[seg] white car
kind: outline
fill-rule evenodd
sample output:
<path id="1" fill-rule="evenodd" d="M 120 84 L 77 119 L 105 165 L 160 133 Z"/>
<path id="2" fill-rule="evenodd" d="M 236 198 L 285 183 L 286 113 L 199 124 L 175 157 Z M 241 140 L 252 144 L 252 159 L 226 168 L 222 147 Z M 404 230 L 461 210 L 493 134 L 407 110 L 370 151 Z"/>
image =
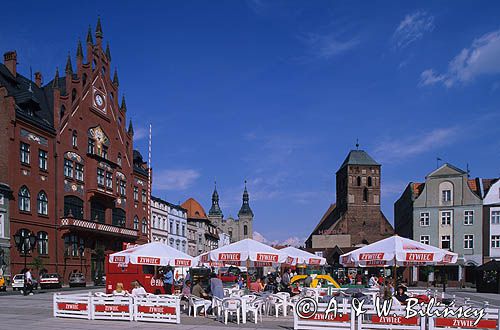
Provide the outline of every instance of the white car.
<path id="1" fill-rule="evenodd" d="M 24 275 L 22 274 L 17 274 L 13 277 L 12 281 L 12 285 L 13 291 L 18 290 L 20 290 L 24 288 Z"/>

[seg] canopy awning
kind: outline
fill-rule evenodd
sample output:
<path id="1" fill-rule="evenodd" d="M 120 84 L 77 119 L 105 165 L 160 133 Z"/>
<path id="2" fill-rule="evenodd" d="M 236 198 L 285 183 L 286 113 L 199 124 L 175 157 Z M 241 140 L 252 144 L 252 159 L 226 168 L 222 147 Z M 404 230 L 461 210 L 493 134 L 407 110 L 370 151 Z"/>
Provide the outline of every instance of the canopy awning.
<path id="1" fill-rule="evenodd" d="M 114 253 L 109 256 L 109 263 L 116 263 L 129 264 L 127 263 L 146 265 L 148 265 L 182 267 L 190 267 L 193 263 L 193 258 L 190 256 L 167 245 L 159 242 L 154 242 L 134 247 L 118 252 Z"/>
<path id="2" fill-rule="evenodd" d="M 311 265 L 323 265 L 326 263 L 326 259 L 309 252 L 290 246 L 291 247 L 286 247 L 280 250 L 281 251 L 287 253 L 288 257 L 285 263 L 292 265 L 302 264 Z"/>

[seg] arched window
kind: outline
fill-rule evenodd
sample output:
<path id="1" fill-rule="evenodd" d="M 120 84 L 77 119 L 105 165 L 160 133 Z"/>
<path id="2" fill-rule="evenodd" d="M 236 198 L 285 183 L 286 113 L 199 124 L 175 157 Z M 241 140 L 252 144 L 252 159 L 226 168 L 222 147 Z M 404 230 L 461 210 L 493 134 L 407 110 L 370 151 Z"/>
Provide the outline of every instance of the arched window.
<path id="1" fill-rule="evenodd" d="M 77 132 L 75 129 L 72 134 L 72 145 L 73 147 L 77 147 Z"/>
<path id="2" fill-rule="evenodd" d="M 64 105 L 61 105 L 60 110 L 60 120 L 62 120 L 63 116 L 64 118 L 65 112 L 66 110 Z"/>
<path id="3" fill-rule="evenodd" d="M 133 222 L 133 229 L 135 230 L 139 230 L 139 220 L 137 216 L 135 216 Z"/>
<path id="4" fill-rule="evenodd" d="M 37 233 L 37 249 L 39 254 L 42 255 L 47 255 L 48 253 L 48 234 L 45 232 L 41 231 Z"/>
<path id="5" fill-rule="evenodd" d="M 365 187 L 363 190 L 363 200 L 364 202 L 368 202 L 368 189 Z"/>
<path id="6" fill-rule="evenodd" d="M 125 226 L 126 216 L 126 212 L 122 209 L 118 208 L 114 208 L 112 214 L 112 224 L 116 226 L 123 227 Z"/>
<path id="7" fill-rule="evenodd" d="M 64 215 L 67 217 L 73 217 L 79 219 L 83 219 L 83 200 L 75 196 L 64 196 Z"/>
<path id="8" fill-rule="evenodd" d="M 247 236 L 248 234 L 248 226 L 246 225 L 245 224 L 243 230 L 244 228 L 244 236 Z"/>
<path id="9" fill-rule="evenodd" d="M 83 88 L 85 86 L 87 81 L 87 77 L 86 73 L 83 73 L 82 78 L 82 84 Z"/>
<path id="10" fill-rule="evenodd" d="M 72 92 L 72 97 L 71 95 L 72 100 L 72 104 L 76 99 L 77 95 L 77 93 L 76 89 L 73 89 Z"/>
<path id="11" fill-rule="evenodd" d="M 43 215 L 47 215 L 48 213 L 48 199 L 46 194 L 44 191 L 40 191 L 37 198 L 38 214 Z"/>
<path id="12" fill-rule="evenodd" d="M 372 186 L 372 177 L 369 176 L 367 182 L 368 186 Z"/>
<path id="13" fill-rule="evenodd" d="M 147 222 L 145 218 L 143 218 L 142 223 L 142 232 L 143 234 L 147 234 Z"/>
<path id="14" fill-rule="evenodd" d="M 22 186 L 19 191 L 18 196 L 18 202 L 19 210 L 22 211 L 26 212 L 30 212 L 30 193 L 27 187 L 26 186 Z"/>
<path id="15" fill-rule="evenodd" d="M 106 208 L 100 203 L 98 201 L 92 200 L 91 203 L 91 220 L 94 221 L 101 223 L 105 223 L 105 214 Z"/>
<path id="16" fill-rule="evenodd" d="M 359 175 L 357 178 L 357 186 L 361 186 L 361 178 Z"/>

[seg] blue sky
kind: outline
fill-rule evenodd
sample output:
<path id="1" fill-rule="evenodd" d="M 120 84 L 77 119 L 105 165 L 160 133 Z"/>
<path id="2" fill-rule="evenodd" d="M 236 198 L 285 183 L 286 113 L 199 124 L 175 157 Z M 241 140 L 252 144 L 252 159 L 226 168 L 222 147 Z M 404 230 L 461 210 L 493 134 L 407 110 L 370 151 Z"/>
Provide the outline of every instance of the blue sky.
<path id="1" fill-rule="evenodd" d="M 118 68 L 121 92 L 126 94 L 129 118 L 134 122 L 137 148 L 146 156 L 148 123 L 153 123 L 154 193 L 175 203 L 193 196 L 209 209 L 213 182 L 216 177 L 224 215 L 237 215 L 246 178 L 255 216 L 254 229 L 269 239 L 281 241 L 294 236 L 305 239 L 335 197 L 334 174 L 358 137 L 362 148 L 382 164 L 382 206 L 387 218 L 393 220 L 393 204 L 409 181 L 421 181 L 436 165 L 436 156 L 463 169 L 469 164 L 472 176 L 500 177 L 499 103 L 500 85 L 500 4 L 496 1 L 264 1 L 201 1 L 131 2 L 90 1 L 76 5 L 72 2 L 9 2 L 2 4 L 3 17 L 0 23 L 0 51 L 18 50 L 19 71 L 29 75 L 29 66 L 42 72 L 47 82 L 52 79 L 56 65 L 63 69 L 68 50 L 74 57 L 78 38 L 84 40 L 88 25 L 95 27 L 97 16 L 101 16 L 105 40 L 110 42 L 113 64 Z"/>

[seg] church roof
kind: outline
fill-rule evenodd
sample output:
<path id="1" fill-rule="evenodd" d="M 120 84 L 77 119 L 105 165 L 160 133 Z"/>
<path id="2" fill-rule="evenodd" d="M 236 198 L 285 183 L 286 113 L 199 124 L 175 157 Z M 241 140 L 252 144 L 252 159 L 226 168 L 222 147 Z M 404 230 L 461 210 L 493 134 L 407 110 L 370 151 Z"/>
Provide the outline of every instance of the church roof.
<path id="1" fill-rule="evenodd" d="M 181 206 L 183 208 L 187 210 L 187 218 L 190 219 L 201 219 L 203 220 L 208 219 L 205 211 L 199 202 L 197 202 L 194 198 L 190 198 L 184 202 Z"/>
<path id="2" fill-rule="evenodd" d="M 351 150 L 342 164 L 340 168 L 341 170 L 344 166 L 349 165 L 381 165 L 375 161 L 370 155 L 363 150 Z"/>

